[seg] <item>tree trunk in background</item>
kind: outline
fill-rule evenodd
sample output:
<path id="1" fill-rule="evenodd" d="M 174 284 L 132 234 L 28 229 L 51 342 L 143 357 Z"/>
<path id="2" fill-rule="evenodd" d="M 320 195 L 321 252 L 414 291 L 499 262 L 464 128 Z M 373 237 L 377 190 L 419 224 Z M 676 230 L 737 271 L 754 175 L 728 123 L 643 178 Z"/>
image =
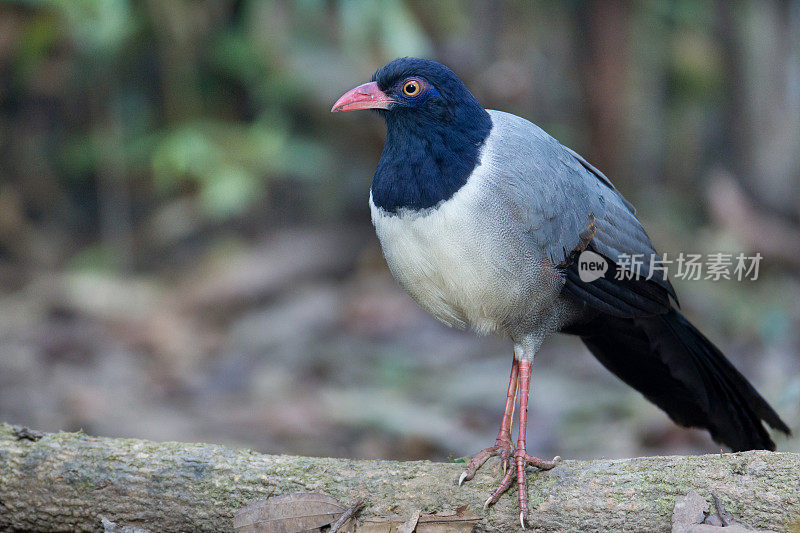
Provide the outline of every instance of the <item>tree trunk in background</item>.
<path id="1" fill-rule="evenodd" d="M 486 513 L 480 506 L 501 477 L 494 460 L 461 488 L 455 483 L 464 464 L 418 462 L 370 461 L 266 455 L 207 444 L 157 443 L 131 439 L 92 438 L 78 432 L 36 436 L 0 423 L 0 530 L 101 530 L 100 515 L 122 526 L 135 526 L 154 531 L 231 531 L 233 513 L 249 502 L 284 494 L 303 492 L 325 492 L 346 506 L 363 496 L 367 501 L 357 531 L 388 531 L 386 522 L 401 523 L 421 509 L 421 524 L 433 516 L 455 528 L 448 531 L 468 531 L 474 526 L 483 531 L 507 531 L 518 527 L 519 514 L 513 489 Z M 708 501 L 714 493 L 738 522 L 753 527 L 787 530 L 800 518 L 800 455 L 788 453 L 748 452 L 744 453 L 564 462 L 551 471 L 531 474 L 528 481 L 530 506 L 528 524 L 537 531 L 668 531 L 676 498 L 694 489 Z"/>
<path id="2" fill-rule="evenodd" d="M 744 185 L 763 207 L 795 219 L 800 215 L 800 177 L 797 173 L 797 155 L 800 150 L 800 42 L 800 1 L 787 2 L 763 1 L 743 7 L 739 4 L 717 0 L 718 33 L 728 76 L 726 105 L 723 114 L 727 119 L 723 141 L 726 165 L 736 176 L 740 176 Z"/>
<path id="3" fill-rule="evenodd" d="M 624 137 L 626 89 L 628 80 L 628 27 L 629 17 L 628 4 L 621 0 L 581 2 L 579 12 L 578 50 L 580 51 L 579 66 L 581 72 L 589 120 L 589 142 L 588 159 L 594 165 L 617 181 L 624 181 L 630 178 L 624 169 L 621 142 Z"/>
<path id="4" fill-rule="evenodd" d="M 750 169 L 753 147 L 748 144 L 747 140 L 750 127 L 750 118 L 746 95 L 746 68 L 744 62 L 741 33 L 736 14 L 737 4 L 724 0 L 716 0 L 715 5 L 716 27 L 716 37 L 721 49 L 723 75 L 726 81 L 723 85 L 725 92 L 720 103 L 722 122 L 719 129 L 718 145 L 711 147 L 714 158 L 723 161 L 723 165 L 735 176 L 744 176 Z"/>

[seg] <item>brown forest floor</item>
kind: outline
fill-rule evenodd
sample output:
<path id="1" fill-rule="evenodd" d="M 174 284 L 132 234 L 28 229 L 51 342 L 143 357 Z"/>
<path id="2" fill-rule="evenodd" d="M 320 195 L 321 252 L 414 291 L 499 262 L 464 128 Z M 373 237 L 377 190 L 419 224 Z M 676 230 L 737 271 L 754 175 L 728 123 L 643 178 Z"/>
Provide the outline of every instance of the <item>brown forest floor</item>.
<path id="1" fill-rule="evenodd" d="M 251 248 L 214 251 L 165 273 L 124 277 L 88 273 L 33 276 L 20 290 L 0 297 L 0 420 L 49 431 L 82 429 L 90 434 L 151 439 L 212 442 L 248 447 L 262 452 L 341 457 L 443 460 L 472 453 L 493 442 L 502 408 L 511 353 L 509 342 L 446 329 L 418 308 L 391 280 L 369 227 L 283 230 Z M 559 337 L 548 342 L 537 359 L 534 376 L 529 449 L 543 456 L 559 454 L 566 458 L 611 458 L 658 454 L 714 452 L 720 450 L 704 433 L 676 428 L 667 417 L 603 369 L 575 338 Z M 792 383 L 786 376 L 797 375 L 800 359 L 776 348 L 721 345 L 795 428 L 800 417 Z M 800 440 L 777 440 L 782 451 L 800 450 Z"/>

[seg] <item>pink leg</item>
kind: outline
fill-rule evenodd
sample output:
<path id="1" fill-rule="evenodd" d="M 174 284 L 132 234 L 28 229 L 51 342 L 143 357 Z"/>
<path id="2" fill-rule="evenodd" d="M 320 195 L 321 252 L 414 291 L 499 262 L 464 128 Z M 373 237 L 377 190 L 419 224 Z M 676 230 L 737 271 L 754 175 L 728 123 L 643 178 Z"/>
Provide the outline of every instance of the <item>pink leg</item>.
<path id="1" fill-rule="evenodd" d="M 459 479 L 459 485 L 473 478 L 477 470 L 490 458 L 497 455 L 501 457 L 504 473 L 507 473 L 512 455 L 514 450 L 511 438 L 511 426 L 516 399 L 516 395 L 518 378 L 518 362 L 515 357 L 512 361 L 512 366 L 504 412 L 499 432 L 494 446 L 485 449 L 480 452 L 472 459 Z"/>
<path id="2" fill-rule="evenodd" d="M 548 470 L 554 468 L 561 457 L 556 457 L 550 461 L 544 460 L 528 455 L 526 449 L 526 439 L 528 400 L 531 376 L 531 362 L 522 358 L 519 362 L 519 386 L 520 392 L 519 433 L 517 445 L 514 455 L 516 468 L 511 468 L 502 479 L 500 485 L 490 496 L 485 503 L 484 507 L 495 503 L 499 498 L 511 485 L 514 478 L 516 478 L 518 490 L 518 497 L 520 509 L 520 521 L 523 528 L 525 527 L 524 519 L 527 514 L 527 496 L 525 478 L 525 468 L 529 465 L 534 466 L 542 470 Z"/>

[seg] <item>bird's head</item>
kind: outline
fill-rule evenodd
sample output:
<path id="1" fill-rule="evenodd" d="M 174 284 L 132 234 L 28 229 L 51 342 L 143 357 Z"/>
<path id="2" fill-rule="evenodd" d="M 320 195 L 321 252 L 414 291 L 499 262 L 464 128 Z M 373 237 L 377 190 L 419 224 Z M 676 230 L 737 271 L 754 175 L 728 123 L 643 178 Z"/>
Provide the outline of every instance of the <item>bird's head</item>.
<path id="1" fill-rule="evenodd" d="M 474 118 L 475 114 L 483 112 L 483 108 L 452 70 L 434 60 L 406 57 L 393 60 L 378 70 L 371 81 L 358 86 L 344 94 L 333 106 L 331 112 L 371 109 L 377 110 L 386 120 L 390 126 L 394 122 L 426 124 L 430 122 L 449 123 Z"/>
<path id="2" fill-rule="evenodd" d="M 387 123 L 387 138 L 373 181 L 372 195 L 375 205 L 388 211 L 406 208 L 417 210 L 432 207 L 453 195 L 467 180 L 471 172 L 479 163 L 479 152 L 492 127 L 491 118 L 487 112 L 452 71 L 444 65 L 431 60 L 406 57 L 394 60 L 375 72 L 372 81 L 358 86 L 344 94 L 333 106 L 332 112 L 371 109 L 378 111 Z"/>

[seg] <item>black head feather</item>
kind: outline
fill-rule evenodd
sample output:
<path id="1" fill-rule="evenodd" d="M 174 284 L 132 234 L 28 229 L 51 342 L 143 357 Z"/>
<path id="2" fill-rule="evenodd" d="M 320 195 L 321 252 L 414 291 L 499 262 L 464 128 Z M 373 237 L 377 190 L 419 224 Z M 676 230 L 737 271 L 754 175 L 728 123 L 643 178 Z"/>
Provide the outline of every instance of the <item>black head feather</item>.
<path id="1" fill-rule="evenodd" d="M 479 161 L 480 149 L 491 129 L 490 116 L 451 69 L 432 60 L 413 58 L 400 58 L 389 63 L 377 71 L 373 77 L 379 88 L 394 100 L 389 109 L 377 111 L 386 119 L 387 135 L 385 146 L 373 180 L 372 193 L 374 204 L 391 213 L 403 208 L 415 210 L 430 208 L 449 198 L 463 186 Z M 403 93 L 403 86 L 410 80 L 419 80 L 422 86 L 420 93 L 410 98 Z"/>

